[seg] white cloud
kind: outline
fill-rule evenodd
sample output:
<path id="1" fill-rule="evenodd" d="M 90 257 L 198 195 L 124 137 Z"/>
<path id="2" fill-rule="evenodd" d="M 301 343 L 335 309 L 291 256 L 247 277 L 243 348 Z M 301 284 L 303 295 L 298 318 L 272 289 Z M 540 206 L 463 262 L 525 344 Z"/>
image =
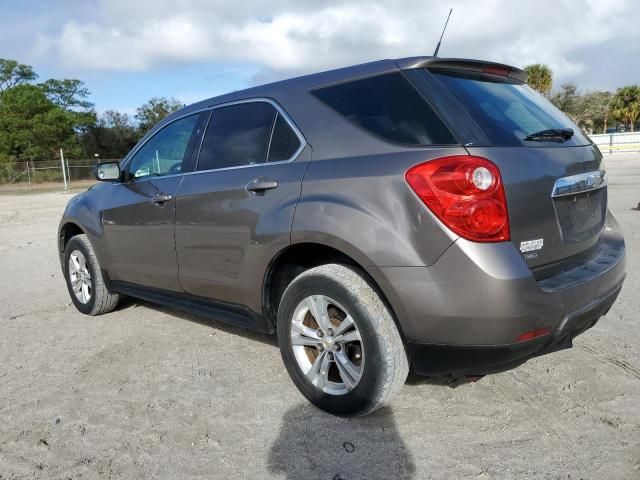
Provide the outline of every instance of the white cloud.
<path id="1" fill-rule="evenodd" d="M 127 71 L 143 71 L 170 64 L 197 61 L 235 61 L 255 63 L 263 69 L 263 77 L 275 78 L 383 58 L 430 54 L 433 50 L 449 7 L 444 2 L 411 0 L 401 1 L 356 0 L 351 2 L 329 1 L 274 0 L 268 3 L 252 1 L 241 2 L 194 0 L 172 2 L 149 0 L 101 0 L 90 18 L 66 20 L 58 31 L 41 35 L 38 42 L 41 53 L 59 58 L 61 64 L 74 69 Z M 620 47 L 609 54 L 620 56 L 620 75 L 629 76 L 629 68 L 623 59 L 625 46 L 640 39 L 637 26 L 640 20 L 637 5 L 630 1 L 604 2 L 600 0 L 518 0 L 460 0 L 451 2 L 454 11 L 440 55 L 490 59 L 521 66 L 534 62 L 548 63 L 560 78 L 583 78 L 599 63 L 597 58 L 590 59 L 583 51 L 616 40 Z"/>

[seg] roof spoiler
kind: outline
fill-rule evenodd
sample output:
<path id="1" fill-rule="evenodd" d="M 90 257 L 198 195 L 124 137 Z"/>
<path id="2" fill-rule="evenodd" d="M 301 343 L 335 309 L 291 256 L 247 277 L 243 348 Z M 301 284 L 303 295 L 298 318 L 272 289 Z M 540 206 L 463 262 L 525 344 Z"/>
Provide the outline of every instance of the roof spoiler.
<path id="1" fill-rule="evenodd" d="M 526 83 L 527 77 L 526 72 L 518 68 L 509 65 L 498 63 L 478 60 L 468 59 L 428 57 L 412 57 L 403 59 L 396 60 L 396 64 L 400 69 L 433 68 L 452 69 L 486 73 L 510 77 Z"/>

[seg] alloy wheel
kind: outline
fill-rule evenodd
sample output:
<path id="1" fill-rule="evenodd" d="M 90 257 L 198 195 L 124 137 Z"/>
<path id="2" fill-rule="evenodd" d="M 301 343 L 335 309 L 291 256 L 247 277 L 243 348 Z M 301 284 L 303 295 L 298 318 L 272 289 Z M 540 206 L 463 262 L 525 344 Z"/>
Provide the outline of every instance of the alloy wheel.
<path id="1" fill-rule="evenodd" d="M 90 301 L 92 293 L 92 284 L 91 275 L 88 269 L 87 262 L 84 254 L 79 250 L 73 250 L 69 257 L 68 273 L 71 287 L 75 296 L 80 303 L 86 304 Z"/>
<path id="2" fill-rule="evenodd" d="M 291 328 L 291 343 L 298 366 L 312 384 L 324 392 L 333 395 L 343 395 L 354 389 L 362 377 L 365 360 L 365 354 L 362 339 L 355 321 L 345 308 L 333 299 L 323 295 L 311 295 L 302 300 L 294 311 Z"/>

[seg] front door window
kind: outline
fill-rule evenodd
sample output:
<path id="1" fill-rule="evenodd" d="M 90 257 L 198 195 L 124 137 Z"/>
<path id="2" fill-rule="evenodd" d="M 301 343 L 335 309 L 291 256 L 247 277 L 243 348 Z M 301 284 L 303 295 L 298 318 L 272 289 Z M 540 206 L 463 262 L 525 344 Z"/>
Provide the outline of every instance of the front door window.
<path id="1" fill-rule="evenodd" d="M 184 156 L 194 129 L 199 119 L 199 115 L 195 114 L 175 121 L 159 131 L 135 153 L 129 165 L 128 171 L 131 177 L 135 178 L 181 174 Z"/>

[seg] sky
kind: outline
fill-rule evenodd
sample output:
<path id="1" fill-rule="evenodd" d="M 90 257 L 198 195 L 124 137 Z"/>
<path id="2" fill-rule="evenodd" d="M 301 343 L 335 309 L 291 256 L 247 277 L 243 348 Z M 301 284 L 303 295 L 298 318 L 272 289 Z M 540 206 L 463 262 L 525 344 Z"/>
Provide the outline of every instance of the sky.
<path id="1" fill-rule="evenodd" d="M 33 66 L 42 81 L 48 78 L 77 78 L 85 82 L 98 112 L 113 109 L 129 113 L 153 96 L 175 97 L 187 104 L 219 94 L 285 78 L 380 59 L 432 54 L 450 7 L 454 10 L 440 51 L 440 57 L 466 57 L 502 62 L 521 67 L 533 63 L 547 63 L 554 72 L 554 86 L 573 80 L 581 90 L 612 89 L 640 81 L 640 5 L 637 0 L 397 0 L 310 1 L 304 0 L 173 0 L 0 0 L 0 58 L 10 58 Z"/>

